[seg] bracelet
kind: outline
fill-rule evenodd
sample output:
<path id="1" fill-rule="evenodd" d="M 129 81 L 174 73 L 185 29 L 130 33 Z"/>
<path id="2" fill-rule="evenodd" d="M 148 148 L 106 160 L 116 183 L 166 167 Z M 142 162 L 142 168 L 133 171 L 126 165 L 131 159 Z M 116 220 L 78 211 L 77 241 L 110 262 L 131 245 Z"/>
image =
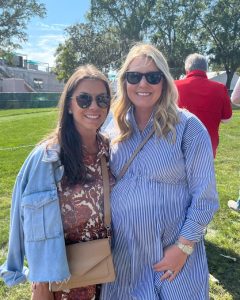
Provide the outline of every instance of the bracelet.
<path id="1" fill-rule="evenodd" d="M 188 255 L 191 255 L 194 249 L 194 247 L 189 245 L 186 245 L 178 241 L 176 241 L 175 245 L 183 252 Z"/>

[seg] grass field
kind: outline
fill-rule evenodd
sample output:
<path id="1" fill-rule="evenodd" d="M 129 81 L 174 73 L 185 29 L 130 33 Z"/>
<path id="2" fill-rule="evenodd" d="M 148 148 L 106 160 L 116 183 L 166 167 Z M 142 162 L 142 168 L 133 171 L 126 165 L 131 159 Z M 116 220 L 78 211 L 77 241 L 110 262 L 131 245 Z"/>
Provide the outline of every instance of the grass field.
<path id="1" fill-rule="evenodd" d="M 221 126 L 220 137 L 220 144 L 215 164 L 217 181 L 220 203 L 221 207 L 211 224 L 209 225 L 206 237 L 206 242 L 209 265 L 209 269 L 211 274 L 210 287 L 210 298 L 213 300 L 240 300 L 240 213 L 232 211 L 227 207 L 227 200 L 237 198 L 240 187 L 240 110 L 235 110 L 233 118 L 231 122 Z M 26 109 L 22 110 L 0 110 L 0 188 L 1 192 L 0 197 L 0 264 L 4 262 L 6 256 L 9 225 L 9 217 L 11 193 L 16 176 L 23 162 L 27 155 L 36 143 L 55 127 L 57 113 L 55 109 Z M 13 300 L 21 300 L 30 299 L 29 284 L 22 284 L 11 289 L 7 288 L 1 280 L 0 282 L 0 299 Z M 178 299 L 181 300 L 192 300 L 190 299 Z"/>

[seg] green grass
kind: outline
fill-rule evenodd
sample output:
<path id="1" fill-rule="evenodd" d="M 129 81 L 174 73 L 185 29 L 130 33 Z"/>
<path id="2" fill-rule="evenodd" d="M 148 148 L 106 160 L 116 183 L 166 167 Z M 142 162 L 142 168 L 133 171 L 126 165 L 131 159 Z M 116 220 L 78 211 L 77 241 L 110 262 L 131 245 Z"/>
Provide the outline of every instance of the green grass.
<path id="1" fill-rule="evenodd" d="M 210 273 L 219 280 L 219 284 L 211 284 L 211 295 L 212 299 L 240 299 L 240 217 L 240 213 L 230 210 L 227 206 L 228 199 L 237 199 L 240 188 L 240 111 L 235 109 L 232 121 L 227 124 L 222 124 L 220 132 L 220 143 L 215 164 L 217 185 L 220 201 L 220 209 L 215 216 L 208 229 L 208 233 L 206 237 L 206 242 Z M 236 262 L 231 259 L 223 256 L 229 256 L 237 259 Z"/>
<path id="2" fill-rule="evenodd" d="M 7 246 L 9 226 L 9 219 L 11 195 L 12 190 L 16 176 L 21 166 L 29 152 L 33 149 L 34 145 L 37 143 L 52 130 L 56 126 L 57 114 L 57 110 L 53 108 L 42 109 L 29 109 L 7 110 L 0 110 L 0 188 L 1 192 L 0 197 L 0 265 L 4 261 L 7 251 Z M 30 299 L 30 289 L 28 283 L 17 286 L 12 289 L 7 288 L 1 280 L 0 283 L 0 299 L 15 300 L 21 300 Z"/>
<path id="3" fill-rule="evenodd" d="M 220 203 L 220 209 L 209 226 L 206 238 L 206 245 L 209 264 L 209 270 L 211 274 L 219 283 L 210 280 L 210 298 L 213 300 L 235 300 L 240 299 L 240 232 L 240 213 L 232 211 L 227 207 L 227 200 L 237 198 L 240 185 L 240 110 L 235 110 L 233 118 L 231 122 L 221 126 L 220 135 L 220 144 L 215 162 L 216 174 Z M 35 144 L 54 128 L 56 124 L 57 113 L 56 109 L 24 109 L 20 110 L 0 110 L 0 188 L 1 192 L 0 197 L 0 264 L 4 261 L 6 256 L 9 225 L 9 218 L 11 193 L 16 176 L 24 160 Z M 17 286 L 12 289 L 7 288 L 0 280 L 0 299 L 13 300 L 24 300 L 30 298 L 30 289 L 28 283 Z M 226 256 L 236 258 L 237 262 L 225 257 Z"/>
<path id="4" fill-rule="evenodd" d="M 4 196 L 8 197 L 18 171 L 27 155 L 37 142 L 43 138 L 51 129 L 55 127 L 56 123 L 57 109 L 25 109 L 23 110 L 8 110 L 0 111 L 0 177 L 1 197 Z"/>
<path id="5" fill-rule="evenodd" d="M 57 110 L 53 108 L 31 108 L 29 109 L 12 109 L 0 110 L 0 118 L 3 117 L 7 116 L 11 116 L 27 114 L 38 113 L 51 111 L 52 110 Z"/>

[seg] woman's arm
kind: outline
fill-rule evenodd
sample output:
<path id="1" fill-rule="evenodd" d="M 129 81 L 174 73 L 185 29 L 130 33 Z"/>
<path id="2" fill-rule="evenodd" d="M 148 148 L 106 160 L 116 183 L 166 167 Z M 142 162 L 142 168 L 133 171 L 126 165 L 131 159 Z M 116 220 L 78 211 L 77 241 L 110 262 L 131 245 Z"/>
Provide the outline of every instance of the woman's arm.
<path id="1" fill-rule="evenodd" d="M 219 206 L 218 201 L 218 197 L 216 189 L 215 174 L 213 161 L 213 157 L 210 139 L 208 133 L 196 119 L 192 119 L 192 120 L 186 129 L 182 145 L 185 162 L 185 166 L 189 188 L 189 192 L 191 196 L 191 204 L 188 209 L 185 218 L 185 222 L 180 232 L 178 239 L 179 245 L 174 244 L 168 247 L 164 250 L 164 256 L 162 260 L 153 267 L 157 271 L 165 272 L 161 279 L 162 280 L 166 279 L 173 280 L 181 270 L 185 263 L 190 252 L 194 250 L 194 244 L 203 239 L 208 224 L 212 219 L 214 214 Z"/>
<path id="2" fill-rule="evenodd" d="M 23 190 L 22 183 L 22 177 L 18 176 L 14 187 L 12 199 L 11 212 L 10 225 L 9 242 L 7 259 L 5 263 L 0 267 L 0 275 L 8 286 L 13 286 L 20 283 L 25 282 L 27 279 L 28 269 L 23 266 L 24 256 L 25 255 L 24 248 L 24 237 L 22 224 L 21 219 L 21 214 L 20 210 L 21 206 L 22 188 Z"/>

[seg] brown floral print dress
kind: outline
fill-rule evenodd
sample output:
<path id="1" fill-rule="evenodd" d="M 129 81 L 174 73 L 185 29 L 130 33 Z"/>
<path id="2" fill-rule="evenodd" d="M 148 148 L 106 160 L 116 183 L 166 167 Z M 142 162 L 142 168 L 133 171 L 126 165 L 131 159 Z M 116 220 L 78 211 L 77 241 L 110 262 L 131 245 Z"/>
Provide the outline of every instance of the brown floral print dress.
<path id="1" fill-rule="evenodd" d="M 91 155 L 86 152 L 84 156 L 84 163 L 87 168 L 89 181 L 84 184 L 77 184 L 70 187 L 66 182 L 66 178 L 62 179 L 58 186 L 58 190 L 64 231 L 66 244 L 71 244 L 83 241 L 87 241 L 106 237 L 106 232 L 103 221 L 103 181 L 101 171 L 101 164 L 100 159 L 102 155 L 106 156 L 108 161 L 108 145 L 100 138 L 98 139 L 99 153 L 96 155 Z M 100 285 L 94 285 L 54 293 L 54 300 L 95 300 L 99 299 L 100 289 Z M 109 171 L 110 186 L 114 185 L 114 178 Z"/>

